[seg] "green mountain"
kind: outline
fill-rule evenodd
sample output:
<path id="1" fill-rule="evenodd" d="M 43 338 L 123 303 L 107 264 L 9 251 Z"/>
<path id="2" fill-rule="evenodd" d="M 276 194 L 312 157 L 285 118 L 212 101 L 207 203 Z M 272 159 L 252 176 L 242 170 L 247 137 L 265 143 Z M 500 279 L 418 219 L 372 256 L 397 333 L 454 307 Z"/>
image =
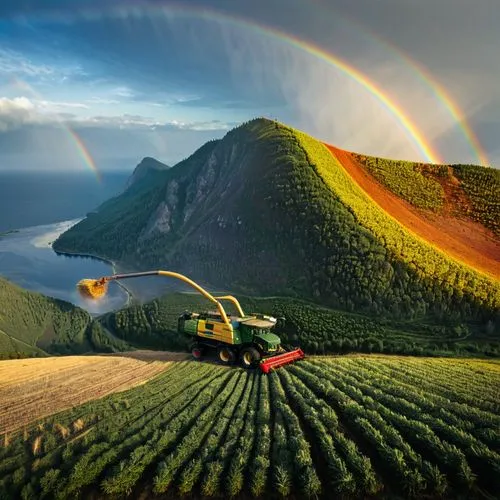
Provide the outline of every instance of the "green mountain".
<path id="1" fill-rule="evenodd" d="M 231 131 L 222 140 L 209 142 L 187 159 L 167 170 L 159 172 L 155 183 L 138 183 L 59 237 L 54 246 L 57 251 L 91 253 L 116 261 L 131 269 L 163 268 L 172 269 L 214 286 L 245 294 L 299 297 L 333 308 L 379 317 L 409 319 L 432 318 L 437 321 L 475 321 L 499 326 L 500 286 L 498 281 L 458 262 L 414 234 L 388 215 L 359 188 L 323 144 L 308 136 L 276 122 L 258 118 Z"/>
<path id="2" fill-rule="evenodd" d="M 116 350 L 123 350 L 128 347 L 126 343 L 111 335 L 96 322 L 92 321 L 91 316 L 85 311 L 67 302 L 47 297 L 41 294 L 25 290 L 0 277 L 0 358 L 14 358 L 30 356 L 44 356 L 48 354 L 77 354 L 87 352 L 108 352 Z"/>
<path id="3" fill-rule="evenodd" d="M 138 183 L 143 182 L 154 183 L 157 179 L 161 181 L 161 173 L 170 168 L 170 167 L 150 157 L 145 157 L 136 167 L 133 172 L 126 185 L 125 190 L 129 189 L 132 185 L 137 186 Z"/>

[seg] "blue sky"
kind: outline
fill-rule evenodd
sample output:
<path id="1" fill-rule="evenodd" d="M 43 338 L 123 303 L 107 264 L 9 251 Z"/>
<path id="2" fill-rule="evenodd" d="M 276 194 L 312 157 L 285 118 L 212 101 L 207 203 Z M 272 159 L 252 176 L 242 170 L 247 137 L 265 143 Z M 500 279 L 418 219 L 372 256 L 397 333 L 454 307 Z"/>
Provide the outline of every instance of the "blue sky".
<path id="1" fill-rule="evenodd" d="M 494 20 L 500 18 L 500 3 L 495 0 L 422 0 L 418 2 L 389 0 L 334 0 L 214 0 L 177 2 L 133 0 L 33 0 L 20 2 L 0 1 L 0 169 L 82 169 L 86 167 L 67 127 L 76 131 L 100 169 L 131 169 L 144 156 L 153 156 L 171 165 L 184 158 L 209 139 L 222 136 L 231 128 L 255 116 L 267 116 L 279 119 L 344 148 L 372 154 L 419 160 L 424 158 L 395 116 L 360 84 L 330 64 L 264 31 L 255 29 L 255 24 L 276 29 L 314 44 L 348 62 L 376 84 L 413 121 L 425 139 L 446 162 L 478 162 L 460 130 L 460 125 L 401 57 L 401 52 L 414 60 L 436 78 L 462 110 L 492 164 L 500 165 L 500 86 L 500 35 Z"/>

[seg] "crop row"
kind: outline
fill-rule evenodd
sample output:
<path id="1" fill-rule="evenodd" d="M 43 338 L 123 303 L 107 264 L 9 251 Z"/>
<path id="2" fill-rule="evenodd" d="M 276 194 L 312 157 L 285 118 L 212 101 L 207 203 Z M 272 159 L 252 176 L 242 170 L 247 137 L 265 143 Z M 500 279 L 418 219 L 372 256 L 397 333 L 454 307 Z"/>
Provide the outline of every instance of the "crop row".
<path id="1" fill-rule="evenodd" d="M 497 483 L 500 470 L 500 456 L 486 445 L 464 430 L 448 424 L 437 416 L 433 417 L 414 404 L 409 402 L 402 398 L 395 397 L 366 383 L 361 382 L 355 377 L 345 372 L 333 365 L 326 367 L 321 363 L 317 367 L 316 363 L 309 368 L 315 373 L 324 373 L 325 377 L 363 406 L 375 410 L 379 416 L 401 433 L 407 441 L 426 457 L 447 471 L 454 482 L 458 482 L 469 489 L 474 483 L 476 473 L 482 472 L 484 481 L 489 484 Z"/>
<path id="2" fill-rule="evenodd" d="M 313 358 L 286 366 L 268 375 L 236 368 L 229 369 L 205 363 L 182 362 L 143 386 L 68 410 L 6 440 L 0 448 L 0 491 L 8 498 L 59 498 L 112 497 L 136 494 L 143 490 L 151 494 L 233 498 L 250 494 L 255 497 L 314 497 L 324 495 L 367 497 L 390 493 L 406 497 L 452 497 L 460 493 L 473 498 L 480 492 L 495 493 L 500 485 L 500 456 L 498 452 L 498 413 L 463 403 L 456 403 L 437 392 L 440 369 L 447 365 L 440 360 L 408 360 L 405 371 L 398 372 L 398 358 Z M 428 370 L 427 387 L 410 377 L 429 366 L 436 371 Z M 493 384 L 498 384 L 498 374 L 484 362 L 482 368 Z M 468 377 L 476 385 L 482 374 L 471 375 L 465 368 L 462 378 Z"/>

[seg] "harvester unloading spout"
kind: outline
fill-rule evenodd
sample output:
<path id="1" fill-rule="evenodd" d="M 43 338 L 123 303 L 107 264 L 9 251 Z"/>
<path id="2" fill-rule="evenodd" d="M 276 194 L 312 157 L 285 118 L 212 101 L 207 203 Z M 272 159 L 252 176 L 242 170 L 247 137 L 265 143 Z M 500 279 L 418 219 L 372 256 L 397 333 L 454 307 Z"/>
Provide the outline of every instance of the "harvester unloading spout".
<path id="1" fill-rule="evenodd" d="M 223 364 L 232 364 L 238 359 L 243 367 L 250 368 L 258 365 L 263 372 L 267 374 L 271 370 L 305 357 L 303 351 L 299 348 L 287 350 L 282 346 L 280 338 L 270 330 L 276 326 L 277 319 L 268 315 L 258 314 L 246 315 L 235 297 L 228 295 L 215 297 L 195 282 L 180 273 L 159 270 L 135 273 L 119 274 L 102 277 L 98 279 L 83 279 L 77 285 L 80 294 L 87 298 L 98 299 L 106 295 L 107 285 L 111 281 L 138 277 L 153 276 L 163 276 L 176 278 L 188 284 L 209 300 L 217 307 L 217 311 L 204 313 L 184 312 L 178 319 L 178 332 L 185 335 L 191 341 L 191 351 L 195 359 L 201 359 L 208 348 L 216 348 L 219 359 Z M 229 316 L 222 305 L 223 300 L 230 301 L 236 308 L 238 316 Z"/>

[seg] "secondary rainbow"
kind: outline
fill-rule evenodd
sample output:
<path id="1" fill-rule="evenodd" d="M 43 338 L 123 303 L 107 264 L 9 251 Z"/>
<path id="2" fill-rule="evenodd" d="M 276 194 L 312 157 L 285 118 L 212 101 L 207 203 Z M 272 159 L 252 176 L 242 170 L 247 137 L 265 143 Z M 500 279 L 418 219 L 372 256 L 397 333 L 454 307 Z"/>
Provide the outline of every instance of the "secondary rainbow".
<path id="1" fill-rule="evenodd" d="M 433 77 L 428 70 L 409 57 L 394 46 L 393 50 L 400 54 L 400 57 L 406 61 L 409 66 L 413 68 L 415 72 L 424 83 L 429 87 L 436 97 L 444 106 L 455 120 L 461 132 L 469 146 L 472 152 L 477 159 L 479 164 L 484 166 L 488 166 L 490 162 L 488 157 L 477 136 L 468 122 L 464 113 L 456 102 L 455 103 L 445 90 Z"/>
<path id="2" fill-rule="evenodd" d="M 45 16 L 48 20 L 73 23 L 79 16 L 86 20 L 99 19 L 105 17 L 123 19 L 130 17 L 140 18 L 159 14 L 164 15 L 173 14 L 191 16 L 213 21 L 223 21 L 238 27 L 244 27 L 258 34 L 274 38 L 312 55 L 328 64 L 333 66 L 357 82 L 378 100 L 396 119 L 409 139 L 416 147 L 427 162 L 440 163 L 440 157 L 423 135 L 417 126 L 405 112 L 403 108 L 374 82 L 359 70 L 341 58 L 312 43 L 289 34 L 273 27 L 256 23 L 245 18 L 211 9 L 205 7 L 173 3 L 166 5 L 141 4 L 134 3 L 129 5 L 119 5 L 104 9 L 91 8 L 75 9 L 68 11 L 53 11 Z M 34 22 L 40 22 L 41 18 L 39 16 Z"/>
<path id="3" fill-rule="evenodd" d="M 94 173 L 98 181 L 101 182 L 101 176 L 91 155 L 87 148 L 77 133 L 62 119 L 58 119 L 57 123 L 66 134 L 70 140 L 75 146 L 78 154 L 82 160 L 84 165 Z M 31 94 L 36 99 L 40 101 L 44 100 L 42 96 L 30 85 L 26 82 L 16 77 L 11 80 L 11 84 Z"/>
<path id="4" fill-rule="evenodd" d="M 422 83 L 428 88 L 438 101 L 455 121 L 470 150 L 477 160 L 480 165 L 486 165 L 490 164 L 488 156 L 474 131 L 468 122 L 465 114 L 458 103 L 454 100 L 446 90 L 435 78 L 428 69 L 418 62 L 397 46 L 373 31 L 366 25 L 358 21 L 351 16 L 344 13 L 341 17 L 343 21 L 352 25 L 359 36 L 363 36 L 368 39 L 370 43 L 376 42 L 381 48 L 390 52 L 398 59 L 403 62 Z M 340 14 L 331 7 L 319 1 L 315 1 L 316 6 L 339 18 Z"/>
<path id="5" fill-rule="evenodd" d="M 250 30 L 262 35 L 273 37 L 306 52 L 335 67 L 357 82 L 381 102 L 388 111 L 396 118 L 408 137 L 422 154 L 426 161 L 433 163 L 440 163 L 441 161 L 437 153 L 419 130 L 417 126 L 406 114 L 402 108 L 379 87 L 358 69 L 339 57 L 312 43 L 270 26 L 253 22 L 241 17 L 206 8 L 176 4 L 162 5 L 149 5 L 142 9 L 147 13 L 165 13 L 174 12 L 180 14 L 193 15 L 212 21 L 223 21 L 234 24 L 239 27 L 243 26 Z M 130 11 L 120 9 L 126 9 L 130 6 L 117 7 L 120 17 L 129 14 L 133 16 L 141 16 L 141 10 L 132 7 Z"/>

